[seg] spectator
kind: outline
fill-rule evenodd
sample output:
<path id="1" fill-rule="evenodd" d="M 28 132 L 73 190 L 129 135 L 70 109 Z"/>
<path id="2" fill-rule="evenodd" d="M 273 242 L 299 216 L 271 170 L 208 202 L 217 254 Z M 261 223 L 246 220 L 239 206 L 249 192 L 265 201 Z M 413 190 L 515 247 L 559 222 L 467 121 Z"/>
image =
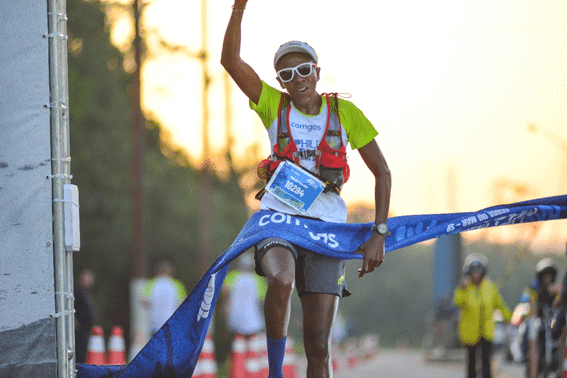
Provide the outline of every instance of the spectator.
<path id="1" fill-rule="evenodd" d="M 254 273 L 254 258 L 250 253 L 244 253 L 239 260 L 239 269 L 232 271 L 226 276 L 224 290 L 228 297 L 227 312 L 227 319 L 228 325 L 231 331 L 248 337 L 252 336 L 264 329 L 264 325 L 263 316 L 261 308 L 266 291 L 266 285 L 263 279 L 262 279 Z"/>
<path id="2" fill-rule="evenodd" d="M 93 325 L 96 313 L 94 301 L 91 291 L 94 285 L 95 279 L 93 272 L 89 269 L 85 269 L 80 274 L 74 285 L 74 295 L 75 299 L 74 303 L 75 313 L 75 343 L 76 363 L 85 363 L 87 354 L 88 343 L 91 329 Z"/>
<path id="3" fill-rule="evenodd" d="M 152 336 L 161 328 L 187 296 L 186 290 L 183 284 L 178 280 L 174 278 L 174 269 L 172 263 L 168 260 L 161 260 L 157 265 L 155 277 L 151 279 L 145 284 L 143 289 L 144 301 L 145 306 L 149 309 L 150 329 Z"/>
<path id="4" fill-rule="evenodd" d="M 509 322 L 511 314 L 509 309 L 504 302 L 498 289 L 494 283 L 486 277 L 488 260 L 483 254 L 470 254 L 465 260 L 463 271 L 464 277 L 455 291 L 453 299 L 456 306 L 460 308 L 459 321 L 459 336 L 462 343 L 467 347 L 468 355 L 467 378 L 477 378 L 476 365 L 476 352 L 480 348 L 482 365 L 482 378 L 491 378 L 491 352 L 495 329 L 495 322 L 493 318 L 494 310 L 499 309 L 505 321 Z"/>

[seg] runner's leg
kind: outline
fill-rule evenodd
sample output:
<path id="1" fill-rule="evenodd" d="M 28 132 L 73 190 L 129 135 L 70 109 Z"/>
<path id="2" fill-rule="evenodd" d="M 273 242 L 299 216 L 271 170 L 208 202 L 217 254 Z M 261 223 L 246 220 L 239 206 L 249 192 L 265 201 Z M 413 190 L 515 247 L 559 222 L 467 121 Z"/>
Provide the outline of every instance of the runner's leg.
<path id="1" fill-rule="evenodd" d="M 291 298 L 295 283 L 295 260 L 293 254 L 285 248 L 279 247 L 275 247 L 267 251 L 263 257 L 261 263 L 262 269 L 266 276 L 268 286 L 264 305 L 265 309 L 266 330 L 268 336 L 273 339 L 279 339 L 286 336 L 289 321 Z"/>
<path id="2" fill-rule="evenodd" d="M 339 297 L 333 294 L 307 293 L 301 296 L 303 315 L 304 347 L 308 363 L 307 370 L 307 378 L 329 378 L 332 370 L 330 354 L 331 350 L 331 345 L 332 327 L 335 315 L 338 307 Z"/>
<path id="3" fill-rule="evenodd" d="M 268 345 L 269 377 L 274 378 L 282 377 L 282 372 L 283 360 L 285 353 L 285 345 L 290 315 L 291 305 L 291 296 L 294 288 L 295 280 L 295 260 L 294 256 L 288 249 L 281 247 L 273 247 L 266 252 L 261 261 L 261 267 L 267 279 L 268 285 L 265 301 L 265 310 L 264 312 Z"/>

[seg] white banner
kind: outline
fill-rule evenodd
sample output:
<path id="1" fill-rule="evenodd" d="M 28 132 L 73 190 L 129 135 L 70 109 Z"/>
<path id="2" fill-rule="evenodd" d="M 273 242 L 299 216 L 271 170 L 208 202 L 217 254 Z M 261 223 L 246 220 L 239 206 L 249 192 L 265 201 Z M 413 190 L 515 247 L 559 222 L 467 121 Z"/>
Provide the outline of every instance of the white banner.
<path id="1" fill-rule="evenodd" d="M 47 1 L 28 0 L 0 1 L 0 100 L 0 339 L 4 341 L 0 358 L 0 376 L 22 377 L 27 376 L 56 376 L 55 319 L 51 317 L 55 312 L 54 271 L 52 219 L 51 142 L 50 131 L 49 84 L 48 6 Z"/>

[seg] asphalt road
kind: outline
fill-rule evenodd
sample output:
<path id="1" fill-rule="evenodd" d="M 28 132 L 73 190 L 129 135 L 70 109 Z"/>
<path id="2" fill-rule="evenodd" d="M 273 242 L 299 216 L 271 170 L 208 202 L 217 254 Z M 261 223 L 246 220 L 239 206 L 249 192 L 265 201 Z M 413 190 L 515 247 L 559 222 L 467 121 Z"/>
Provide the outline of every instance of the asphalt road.
<path id="1" fill-rule="evenodd" d="M 334 374 L 334 378 L 463 378 L 466 376 L 465 371 L 465 361 L 449 362 L 427 362 L 420 350 L 381 350 L 373 359 L 359 361 L 354 368 L 349 368 L 343 360 L 338 369 Z M 498 354 L 493 357 L 493 378 L 520 378 L 524 376 L 524 369 L 522 365 L 506 363 Z M 298 358 L 298 378 L 305 378 L 305 362 L 302 358 Z"/>

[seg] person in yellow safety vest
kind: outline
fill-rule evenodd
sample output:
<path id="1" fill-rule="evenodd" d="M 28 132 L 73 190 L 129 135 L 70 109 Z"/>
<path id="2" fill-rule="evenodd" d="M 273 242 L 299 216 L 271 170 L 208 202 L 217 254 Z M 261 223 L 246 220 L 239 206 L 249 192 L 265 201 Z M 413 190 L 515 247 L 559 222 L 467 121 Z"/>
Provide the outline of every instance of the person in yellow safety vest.
<path id="1" fill-rule="evenodd" d="M 152 337 L 161 328 L 187 296 L 187 292 L 183 283 L 174 277 L 175 273 L 174 264 L 166 258 L 159 261 L 155 269 L 157 274 L 154 277 L 147 281 L 143 288 L 143 306 L 149 310 L 150 330 Z"/>
<path id="2" fill-rule="evenodd" d="M 511 312 L 504 302 L 498 288 L 490 279 L 486 278 L 488 260 L 483 254 L 470 254 L 465 260 L 463 268 L 463 278 L 454 293 L 453 302 L 460 309 L 459 320 L 459 337 L 462 343 L 468 350 L 468 359 L 467 378 L 476 378 L 476 350 L 481 349 L 482 371 L 482 378 L 491 378 L 491 371 L 490 367 L 492 343 L 494 338 L 495 324 L 492 313 L 498 308 L 506 322 L 510 320 Z"/>
<path id="3" fill-rule="evenodd" d="M 233 333 L 240 334 L 246 337 L 253 336 L 264 329 L 264 322 L 262 308 L 267 289 L 264 279 L 254 273 L 255 264 L 253 254 L 246 252 L 239 259 L 238 269 L 233 270 L 228 273 L 225 279 L 225 284 L 222 289 L 228 300 L 226 310 L 227 321 L 229 328 Z"/>

